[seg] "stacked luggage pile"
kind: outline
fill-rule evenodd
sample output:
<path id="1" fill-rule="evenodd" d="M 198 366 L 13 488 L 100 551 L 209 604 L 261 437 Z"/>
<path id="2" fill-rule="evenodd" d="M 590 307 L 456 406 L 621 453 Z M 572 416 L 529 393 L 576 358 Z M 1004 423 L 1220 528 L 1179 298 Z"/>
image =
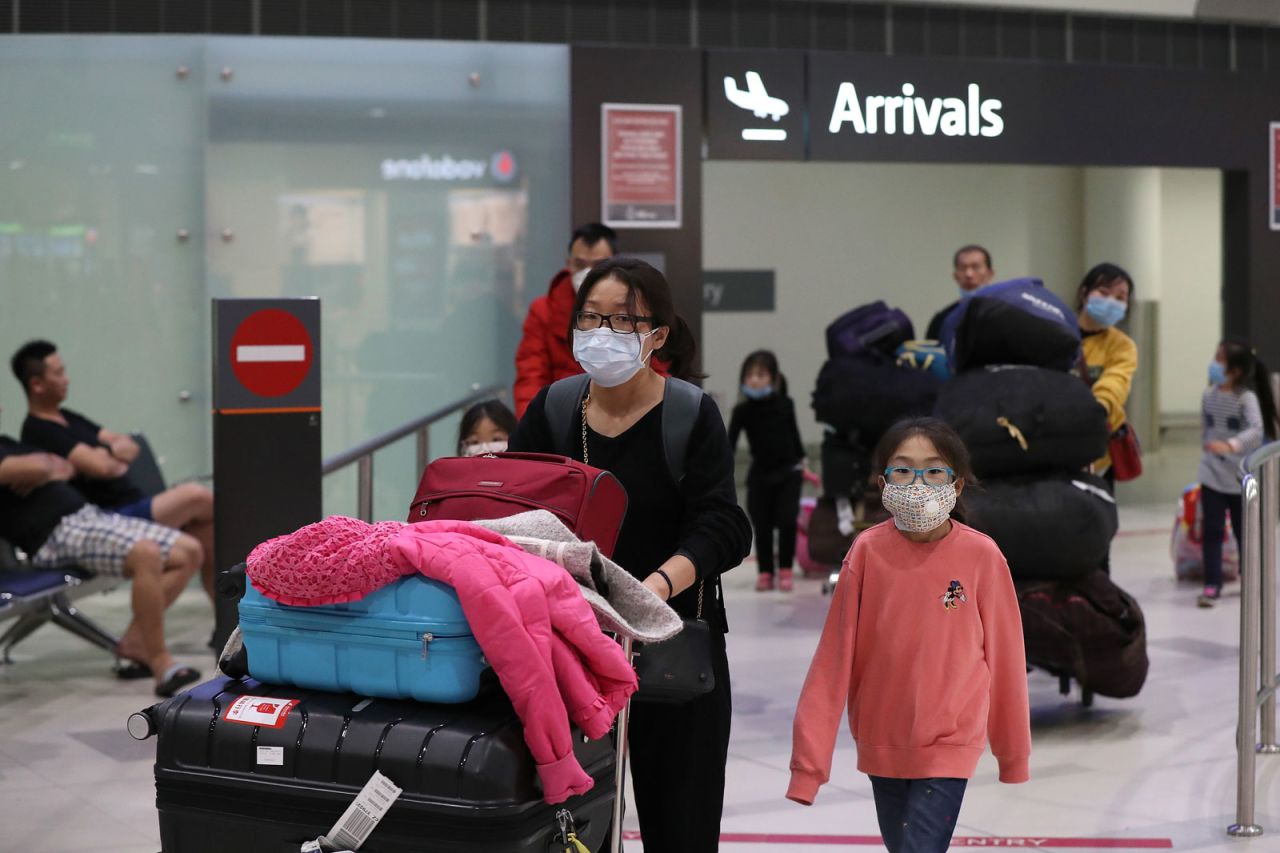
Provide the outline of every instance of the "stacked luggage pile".
<path id="1" fill-rule="evenodd" d="M 485 658 L 476 634 L 493 636 L 495 628 L 472 630 L 455 587 L 415 573 L 349 601 L 293 607 L 261 593 L 251 555 L 248 584 L 243 565 L 220 577 L 220 594 L 239 599 L 241 647 L 223 654 L 222 676 L 131 717 L 128 731 L 139 740 L 157 733 L 156 784 L 163 850 L 214 853 L 230 850 L 370 851 L 374 853 L 587 850 L 606 849 L 614 826 L 619 744 L 625 741 L 625 714 L 617 719 L 622 735 L 590 738 L 574 727 L 571 754 L 593 784 L 584 794 L 555 796 L 545 787 L 521 717 Z M 588 476 L 571 495 L 547 486 L 540 497 L 575 534 L 611 552 L 626 507 L 626 495 L 612 475 L 554 457 L 541 457 Z M 410 521 L 504 516 L 529 509 L 516 503 L 495 512 L 493 495 L 483 500 L 458 478 L 491 477 L 473 466 L 505 463 L 506 459 L 442 459 L 428 467 Z M 342 552 L 325 540 L 305 557 L 336 562 L 372 549 L 362 540 Z M 372 541 L 380 526 L 339 519 L 367 530 Z M 518 459 L 525 468 L 538 463 L 536 454 Z M 298 536 L 335 521 L 331 519 L 289 535 Z"/>
<path id="2" fill-rule="evenodd" d="M 1022 279 L 988 286 L 962 302 L 944 324 L 943 341 L 955 375 L 941 389 L 933 414 L 951 424 L 965 440 L 981 487 L 964 492 L 971 524 L 994 538 L 1005 555 L 1018 590 L 1029 662 L 1061 677 L 1064 694 L 1072 677 L 1081 684 L 1086 706 L 1094 693 L 1119 698 L 1137 695 L 1147 673 L 1144 621 L 1137 603 L 1110 580 L 1106 567 L 1110 546 L 1119 526 L 1115 501 L 1103 480 L 1087 472 L 1088 466 L 1105 455 L 1109 435 L 1106 412 L 1074 370 L 1079 362 L 1080 337 L 1074 314 L 1036 279 Z"/>
<path id="3" fill-rule="evenodd" d="M 852 310 L 835 320 L 826 331 L 828 358 L 819 373 L 811 402 L 816 418 L 825 427 L 821 451 L 822 495 L 807 518 L 802 518 L 802 538 L 808 549 L 801 561 L 827 571 L 836 573 L 857 532 L 887 517 L 880 506 L 871 459 L 874 448 L 888 428 L 902 417 L 927 415 L 932 411 L 945 375 L 945 359 L 942 352 L 921 352 L 913 346 L 914 330 L 909 317 L 879 301 Z"/>

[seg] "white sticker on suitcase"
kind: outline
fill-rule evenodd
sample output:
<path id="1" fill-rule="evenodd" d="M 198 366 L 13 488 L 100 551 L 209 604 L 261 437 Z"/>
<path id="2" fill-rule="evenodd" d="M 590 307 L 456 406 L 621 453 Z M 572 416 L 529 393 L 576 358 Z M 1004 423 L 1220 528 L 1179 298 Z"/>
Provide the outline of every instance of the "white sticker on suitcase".
<path id="1" fill-rule="evenodd" d="M 245 695 L 238 698 L 229 706 L 223 716 L 223 720 L 246 725 L 259 726 L 278 729 L 283 727 L 292 709 L 299 704 L 300 700 Z"/>
<path id="2" fill-rule="evenodd" d="M 352 804 L 347 809 L 327 835 L 321 839 L 340 849 L 358 850 L 399 796 L 402 790 L 381 773 L 376 771 Z"/>
<path id="3" fill-rule="evenodd" d="M 258 746 L 256 763 L 259 765 L 278 766 L 284 766 L 284 747 Z"/>

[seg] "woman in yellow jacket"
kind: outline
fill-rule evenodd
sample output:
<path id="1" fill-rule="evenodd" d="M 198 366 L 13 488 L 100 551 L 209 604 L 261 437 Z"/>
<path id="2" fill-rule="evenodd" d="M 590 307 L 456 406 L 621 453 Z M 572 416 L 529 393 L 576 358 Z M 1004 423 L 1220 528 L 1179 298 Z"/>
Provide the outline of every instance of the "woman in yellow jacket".
<path id="1" fill-rule="evenodd" d="M 1132 278 L 1124 269 L 1112 263 L 1100 263 L 1086 274 L 1078 291 L 1079 326 L 1082 333 L 1083 360 L 1094 396 L 1107 412 L 1109 429 L 1113 433 L 1126 423 L 1126 407 L 1138 361 L 1137 349 L 1133 340 L 1115 326 L 1126 314 L 1134 289 Z M 1093 464 L 1093 470 L 1107 480 L 1114 490 L 1114 474 L 1109 456 L 1105 456 Z"/>

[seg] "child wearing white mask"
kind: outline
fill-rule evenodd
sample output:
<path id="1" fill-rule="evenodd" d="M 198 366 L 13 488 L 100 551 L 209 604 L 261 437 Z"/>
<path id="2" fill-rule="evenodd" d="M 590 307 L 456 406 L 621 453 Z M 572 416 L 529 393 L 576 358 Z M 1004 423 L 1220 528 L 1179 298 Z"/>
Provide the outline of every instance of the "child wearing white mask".
<path id="1" fill-rule="evenodd" d="M 491 399 L 476 404 L 465 412 L 460 424 L 457 455 L 469 457 L 506 451 L 509 437 L 516 427 L 516 418 L 509 408 L 499 400 Z"/>
<path id="2" fill-rule="evenodd" d="M 951 427 L 932 417 L 897 422 L 876 449 L 883 503 L 893 517 L 859 535 L 844 562 L 825 625 L 799 700 L 794 726 L 789 799 L 809 806 L 830 775 L 835 740 L 846 705 L 858 755 L 858 769 L 870 776 L 882 836 L 890 853 L 944 853 L 951 840 L 967 784 L 988 741 L 998 762 L 1000 782 L 1027 782 L 1031 745 L 1024 649 L 1019 607 L 1007 564 L 994 541 L 957 520 L 959 495 L 973 479 L 966 447 Z"/>

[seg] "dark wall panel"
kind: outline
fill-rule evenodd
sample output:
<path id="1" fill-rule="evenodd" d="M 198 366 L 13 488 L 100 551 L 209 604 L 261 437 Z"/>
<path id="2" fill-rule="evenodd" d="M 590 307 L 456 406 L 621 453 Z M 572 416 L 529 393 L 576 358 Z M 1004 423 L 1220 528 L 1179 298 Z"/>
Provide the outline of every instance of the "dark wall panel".
<path id="1" fill-rule="evenodd" d="M 696 337 L 701 340 L 702 289 L 701 154 L 703 54 L 697 50 L 576 47 L 571 52 L 572 184 L 572 222 L 563 223 L 567 235 L 574 224 L 601 219 L 601 104 L 607 102 L 665 104 L 679 104 L 682 108 L 682 227 L 678 229 L 619 229 L 622 251 L 663 253 L 678 312 L 688 321 Z"/>

